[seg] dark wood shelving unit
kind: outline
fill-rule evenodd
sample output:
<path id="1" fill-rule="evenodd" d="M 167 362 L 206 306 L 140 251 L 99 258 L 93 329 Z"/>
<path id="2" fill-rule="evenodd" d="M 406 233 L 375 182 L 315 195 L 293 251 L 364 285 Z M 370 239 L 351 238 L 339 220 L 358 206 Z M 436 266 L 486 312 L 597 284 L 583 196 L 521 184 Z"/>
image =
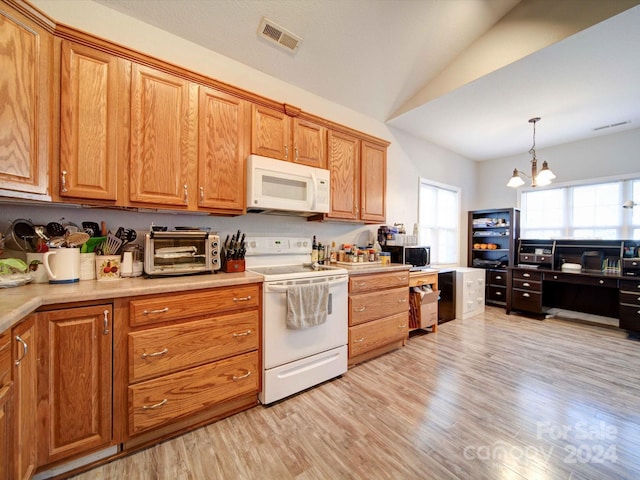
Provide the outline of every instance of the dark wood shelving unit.
<path id="1" fill-rule="evenodd" d="M 486 269 L 486 282 L 485 303 L 490 305 L 505 306 L 507 293 L 507 268 L 515 265 L 516 259 L 516 244 L 520 234 L 520 210 L 513 208 L 501 208 L 469 211 L 468 216 L 468 233 L 468 267 Z"/>

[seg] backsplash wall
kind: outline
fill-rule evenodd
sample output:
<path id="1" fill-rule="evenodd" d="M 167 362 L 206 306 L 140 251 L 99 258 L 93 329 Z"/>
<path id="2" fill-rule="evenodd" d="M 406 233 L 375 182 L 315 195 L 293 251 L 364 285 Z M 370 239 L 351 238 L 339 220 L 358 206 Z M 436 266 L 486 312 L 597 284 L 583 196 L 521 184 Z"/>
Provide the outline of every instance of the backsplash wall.
<path id="1" fill-rule="evenodd" d="M 17 219 L 27 219 L 36 224 L 45 225 L 52 221 L 59 221 L 63 218 L 80 226 L 83 221 L 101 222 L 105 221 L 108 229 L 115 233 L 118 227 L 133 228 L 138 232 L 138 243 L 149 229 L 151 224 L 165 226 L 171 229 L 177 226 L 208 228 L 222 237 L 235 232 L 239 229 L 248 236 L 259 236 L 278 235 L 292 237 L 298 236 L 309 237 L 315 235 L 321 243 L 335 241 L 337 246 L 344 243 L 355 243 L 365 245 L 374 239 L 377 234 L 377 225 L 365 226 L 361 224 L 334 222 L 309 222 L 306 218 L 280 215 L 248 214 L 236 217 L 224 217 L 208 215 L 145 211 L 143 212 L 101 208 L 88 208 L 73 206 L 47 205 L 43 206 L 0 204 L 0 231 L 6 234 L 12 222 Z"/>

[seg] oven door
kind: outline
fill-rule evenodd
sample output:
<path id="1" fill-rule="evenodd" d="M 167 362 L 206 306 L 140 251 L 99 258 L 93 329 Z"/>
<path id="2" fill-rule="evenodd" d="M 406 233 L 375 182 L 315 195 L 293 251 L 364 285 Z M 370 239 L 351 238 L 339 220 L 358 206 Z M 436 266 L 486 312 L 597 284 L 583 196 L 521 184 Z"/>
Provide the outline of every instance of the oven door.
<path id="1" fill-rule="evenodd" d="M 263 327 L 263 368 L 269 369 L 347 344 L 348 340 L 348 275 L 339 275 L 293 280 L 269 282 L 264 282 Z M 286 292 L 289 285 L 306 284 L 310 283 L 325 282 L 329 283 L 329 296 L 328 315 L 325 323 L 307 328 L 297 329 L 290 329 L 286 328 L 287 304 Z"/>

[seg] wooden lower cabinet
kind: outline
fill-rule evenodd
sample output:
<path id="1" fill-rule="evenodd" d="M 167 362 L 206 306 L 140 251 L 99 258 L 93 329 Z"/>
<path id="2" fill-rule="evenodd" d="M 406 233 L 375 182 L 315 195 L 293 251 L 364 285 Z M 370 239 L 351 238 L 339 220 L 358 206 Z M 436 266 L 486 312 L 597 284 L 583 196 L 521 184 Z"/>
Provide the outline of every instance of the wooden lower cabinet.
<path id="1" fill-rule="evenodd" d="M 111 304 L 97 305 L 46 311 L 38 313 L 39 331 L 39 353 L 40 361 L 38 369 L 39 432 L 38 453 L 39 464 L 44 465 L 82 455 L 112 444 L 112 358 L 113 308 Z"/>
<path id="2" fill-rule="evenodd" d="M 36 468 L 36 434 L 37 420 L 36 375 L 38 350 L 36 344 L 36 328 L 35 315 L 30 315 L 18 325 L 14 327 L 12 332 L 13 342 L 13 359 L 14 367 L 13 376 L 15 388 L 15 424 L 14 479 L 19 480 L 26 480 L 32 477 Z"/>
<path id="3" fill-rule="evenodd" d="M 126 450 L 150 444 L 255 405 L 261 385 L 260 324 L 261 284 L 247 284 L 165 295 L 152 295 L 120 300 L 118 304 L 123 313 L 115 349 L 128 353 L 121 358 L 117 358 L 115 371 L 117 430 Z"/>
<path id="4" fill-rule="evenodd" d="M 391 272 L 351 275 L 349 281 L 349 365 L 353 365 L 401 346 L 408 337 L 409 325 L 409 270 Z"/>
<path id="5" fill-rule="evenodd" d="M 13 415 L 14 407 L 12 373 L 11 331 L 6 331 L 0 335 L 0 478 L 5 479 L 12 478 L 14 443 L 14 424 Z"/>

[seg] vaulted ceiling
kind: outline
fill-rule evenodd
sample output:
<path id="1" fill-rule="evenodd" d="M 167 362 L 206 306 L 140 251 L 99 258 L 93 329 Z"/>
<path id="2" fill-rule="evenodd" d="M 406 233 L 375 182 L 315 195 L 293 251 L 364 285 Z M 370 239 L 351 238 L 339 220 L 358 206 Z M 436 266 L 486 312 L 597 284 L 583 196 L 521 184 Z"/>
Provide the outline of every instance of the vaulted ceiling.
<path id="1" fill-rule="evenodd" d="M 231 0 L 96 0 L 97 2 L 203 46 L 284 81 L 477 161 L 528 151 L 531 141 L 530 117 L 543 117 L 537 128 L 537 148 L 640 127 L 640 8 L 638 0 Z M 263 16 L 302 39 L 295 53 L 288 51 L 256 35 Z"/>

